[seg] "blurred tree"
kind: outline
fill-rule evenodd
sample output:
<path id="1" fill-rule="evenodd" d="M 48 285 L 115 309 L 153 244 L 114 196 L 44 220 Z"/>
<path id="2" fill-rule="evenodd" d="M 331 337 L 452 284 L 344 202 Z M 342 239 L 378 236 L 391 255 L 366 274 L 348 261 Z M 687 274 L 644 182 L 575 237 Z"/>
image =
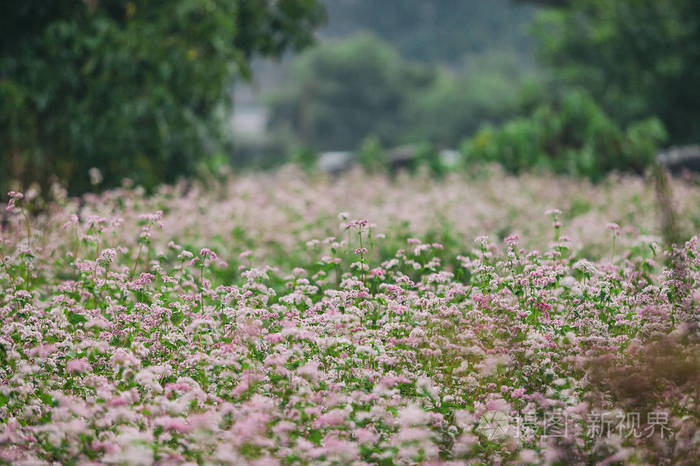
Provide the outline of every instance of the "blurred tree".
<path id="1" fill-rule="evenodd" d="M 506 52 L 466 58 L 462 69 L 455 71 L 443 67 L 403 60 L 395 48 L 372 35 L 360 34 L 343 41 L 331 41 L 309 50 L 294 60 L 291 84 L 271 99 L 270 124 L 277 134 L 289 134 L 292 142 L 319 150 L 354 150 L 366 137 L 375 136 L 377 144 L 387 147 L 399 144 L 430 141 L 439 146 L 454 146 L 477 130 L 483 122 L 499 123 L 519 112 L 520 89 L 528 74 L 515 56 Z"/>
<path id="2" fill-rule="evenodd" d="M 383 147 L 377 138 L 370 136 L 364 140 L 357 153 L 357 160 L 367 173 L 379 173 L 385 171 L 389 165 Z"/>
<path id="3" fill-rule="evenodd" d="M 454 147 L 467 137 L 475 133 L 482 124 L 497 124 L 515 116 L 522 108 L 521 100 L 525 83 L 536 83 L 536 76 L 528 67 L 524 67 L 513 54 L 505 52 L 493 52 L 485 55 L 474 55 L 465 58 L 464 65 L 457 71 L 441 69 L 438 77 L 431 86 L 409 100 L 407 112 L 411 134 L 415 140 L 430 140 L 439 146 Z"/>
<path id="4" fill-rule="evenodd" d="M 236 74 L 248 76 L 248 61 L 255 55 L 279 55 L 289 48 L 300 48 L 312 42 L 312 30 L 324 20 L 324 11 L 318 0 L 3 0 L 0 28 L 0 185 L 4 190 L 9 179 L 47 183 L 51 177 L 67 182 L 71 192 L 89 189 L 88 168 L 97 166 L 103 173 L 107 184 L 116 184 L 124 176 L 149 187 L 192 170 L 203 156 L 215 152 L 222 138 L 230 98 L 225 91 Z"/>
<path id="5" fill-rule="evenodd" d="M 383 146 L 398 143 L 405 128 L 405 111 L 409 100 L 431 84 L 437 75 L 432 67 L 404 61 L 391 46 L 368 34 L 359 34 L 345 41 L 325 43 L 308 51 L 297 58 L 293 64 L 293 76 L 290 87 L 271 98 L 270 124 L 279 131 L 286 130 L 298 137 L 301 144 L 319 150 L 354 149 L 366 136 L 375 135 Z"/>
<path id="6" fill-rule="evenodd" d="M 507 51 L 518 56 L 524 61 L 531 61 L 531 41 L 527 34 L 527 29 L 535 9 L 527 5 L 518 4 L 512 0 L 324 0 L 328 10 L 329 21 L 327 27 L 322 30 L 322 34 L 332 37 L 344 37 L 361 30 L 369 31 L 395 46 L 404 57 L 422 61 L 458 65 L 465 55 L 480 54 L 496 50 Z"/>
<path id="7" fill-rule="evenodd" d="M 510 173 L 521 173 L 534 168 L 544 169 L 552 172 L 587 177 L 595 181 L 600 179 L 611 171 L 629 171 L 640 173 L 649 165 L 659 144 L 665 140 L 666 134 L 662 124 L 655 118 L 632 122 L 625 128 L 618 125 L 601 109 L 587 92 L 580 90 L 568 90 L 558 95 L 550 96 L 547 101 L 538 105 L 529 116 L 514 119 L 499 127 L 486 126 L 462 145 L 462 152 L 467 164 L 482 163 L 499 163 Z"/>
<path id="8" fill-rule="evenodd" d="M 559 82 L 587 89 L 615 121 L 626 124 L 636 119 L 656 115 L 661 119 L 668 130 L 670 142 L 678 144 L 700 141 L 700 31 L 700 0 L 590 0 L 546 1 L 540 0 L 535 2 L 555 7 L 540 10 L 534 30 L 538 40 L 538 53 L 543 63 L 550 66 Z"/>

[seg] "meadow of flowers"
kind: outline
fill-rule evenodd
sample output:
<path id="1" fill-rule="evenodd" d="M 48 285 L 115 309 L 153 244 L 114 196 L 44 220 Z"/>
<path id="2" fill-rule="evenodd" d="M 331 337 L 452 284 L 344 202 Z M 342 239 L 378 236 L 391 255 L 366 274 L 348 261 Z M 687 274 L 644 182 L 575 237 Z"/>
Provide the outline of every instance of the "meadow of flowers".
<path id="1" fill-rule="evenodd" d="M 697 464 L 700 448 L 698 423 L 700 271 L 697 238 L 667 249 L 660 239 L 653 189 L 640 178 L 610 178 L 598 186 L 568 179 L 489 175 L 479 179 L 411 177 L 385 178 L 352 173 L 332 182 L 285 170 L 275 174 L 238 177 L 226 183 L 172 185 L 150 195 L 129 187 L 72 199 L 58 189 L 44 198 L 32 190 L 10 193 L 4 210 L 0 246 L 0 464 L 541 464 Z M 682 230 L 692 235 L 700 225 L 700 187 L 679 180 L 673 187 Z"/>

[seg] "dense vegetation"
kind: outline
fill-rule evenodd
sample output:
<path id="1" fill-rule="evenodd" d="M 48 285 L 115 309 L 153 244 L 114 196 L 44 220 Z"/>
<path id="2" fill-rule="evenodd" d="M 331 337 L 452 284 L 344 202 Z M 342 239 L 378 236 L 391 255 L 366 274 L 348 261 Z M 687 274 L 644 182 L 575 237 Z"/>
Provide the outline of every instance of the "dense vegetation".
<path id="1" fill-rule="evenodd" d="M 519 4 L 511 0 L 470 0 L 456 2 L 452 0 L 384 0 L 380 2 L 368 0 L 326 0 L 324 3 L 328 12 L 328 24 L 320 31 L 323 36 L 336 37 L 346 37 L 361 29 L 371 31 L 385 41 L 394 45 L 402 56 L 410 60 L 459 66 L 465 57 L 497 52 L 512 53 L 525 63 L 532 60 L 531 49 L 533 42 L 527 30 L 533 18 L 534 9 L 529 5 Z"/>
<path id="2" fill-rule="evenodd" d="M 325 0 L 332 21 L 320 45 L 293 58 L 293 72 L 271 101 L 271 145 L 281 144 L 274 158 L 256 159 L 257 166 L 293 161 L 274 172 L 231 174 L 228 138 L 231 80 L 249 76 L 254 56 L 279 56 L 309 44 L 325 15 L 321 0 L 7 0 L 0 22 L 0 379 L 0 465 L 355 464 L 452 466 L 470 464 L 696 464 L 700 447 L 700 208 L 698 179 L 686 175 L 673 180 L 658 166 L 645 178 L 658 147 L 700 139 L 700 4 L 693 0 L 565 0 L 511 1 Z M 531 43 L 520 31 L 533 15 L 538 67 L 527 56 Z M 328 155 L 319 164 L 319 150 L 351 149 L 359 167 L 349 167 L 346 151 Z M 375 33 L 340 37 L 359 22 Z"/>
<path id="3" fill-rule="evenodd" d="M 649 166 L 655 152 L 664 146 L 700 142 L 700 93 L 697 86 L 700 70 L 700 12 L 697 1 L 664 2 L 620 0 L 580 0 L 563 2 L 539 2 L 531 28 L 539 66 L 533 68 L 506 35 L 503 48 L 492 44 L 485 56 L 465 46 L 459 61 L 453 57 L 439 62 L 407 47 L 400 32 L 380 19 L 366 20 L 379 37 L 391 40 L 392 44 L 362 36 L 326 43 L 300 56 L 295 63 L 292 84 L 272 101 L 272 126 L 275 131 L 291 134 L 291 144 L 316 150 L 359 149 L 366 138 L 374 138 L 385 147 L 408 143 L 426 143 L 439 147 L 463 147 L 468 168 L 473 162 L 499 162 L 512 172 L 542 168 L 597 180 L 614 170 L 640 172 Z M 442 2 L 431 3 L 436 22 L 407 21 L 403 31 L 423 30 L 458 17 L 458 12 L 441 8 Z M 461 39 L 456 34 L 451 42 L 433 44 L 438 55 Z M 480 16 L 480 2 L 462 2 L 462 7 Z M 346 9 L 362 11 L 363 2 L 340 2 Z M 492 8 L 499 9 L 505 4 L 497 1 Z"/>
<path id="4" fill-rule="evenodd" d="M 587 177 L 593 180 L 598 180 L 610 171 L 628 171 L 643 174 L 646 167 L 652 164 L 657 149 L 667 138 L 662 122 L 655 118 L 632 122 L 624 128 L 616 124 L 585 91 L 570 90 L 537 106 L 528 117 L 514 119 L 499 127 L 486 126 L 480 129 L 475 136 L 464 143 L 462 150 L 467 166 L 482 163 L 497 162 L 513 174 L 535 169 L 548 170 L 558 173 Z"/>
<path id="5" fill-rule="evenodd" d="M 474 132 L 485 122 L 499 123 L 516 114 L 522 97 L 517 85 L 527 79 L 513 55 L 505 53 L 481 57 L 470 62 L 456 71 L 404 59 L 393 46 L 373 36 L 360 34 L 343 41 L 330 41 L 307 51 L 294 61 L 290 83 L 271 97 L 271 125 L 274 133 L 288 133 L 293 143 L 318 150 L 356 149 L 367 137 L 376 137 L 384 145 L 390 146 L 424 140 L 448 146 L 456 146 L 465 136 Z"/>
<path id="6" fill-rule="evenodd" d="M 53 178 L 66 183 L 74 193 L 89 190 L 88 170 L 92 167 L 100 168 L 108 185 L 118 185 L 125 176 L 149 187 L 187 172 L 192 175 L 200 160 L 224 148 L 229 102 L 227 96 L 234 77 L 247 74 L 251 56 L 278 55 L 290 48 L 298 48 L 311 42 L 314 27 L 323 19 L 323 10 L 316 0 L 259 1 L 255 0 L 179 0 L 172 2 L 145 0 L 70 0 L 50 1 L 5 1 L 0 26 L 0 191 L 6 192 L 9 180 L 18 179 L 25 185 L 38 180 L 45 189 Z"/>
<path id="7" fill-rule="evenodd" d="M 0 463 L 215 464 L 509 464 L 574 463 L 695 464 L 699 447 L 698 424 L 700 265 L 696 239 L 665 251 L 653 218 L 654 194 L 637 179 L 609 179 L 597 187 L 567 179 L 493 176 L 467 183 L 453 176 L 438 184 L 424 177 L 402 179 L 397 184 L 355 173 L 332 184 L 285 171 L 273 176 L 241 178 L 224 185 L 162 187 L 152 198 L 139 189 L 122 189 L 70 200 L 58 193 L 41 215 L 32 215 L 37 193 L 11 193 L 0 249 Z M 697 186 L 678 183 L 677 194 L 685 228 L 700 221 Z"/>
<path id="8" fill-rule="evenodd" d="M 651 0 L 572 0 L 557 3 L 564 6 L 543 10 L 538 14 L 534 30 L 537 41 L 537 54 L 559 82 L 586 89 L 609 115 L 618 123 L 625 124 L 637 119 L 657 116 L 667 128 L 671 144 L 700 143 L 700 90 L 696 84 L 700 79 L 700 2 L 693 0 L 677 0 L 666 2 Z"/>

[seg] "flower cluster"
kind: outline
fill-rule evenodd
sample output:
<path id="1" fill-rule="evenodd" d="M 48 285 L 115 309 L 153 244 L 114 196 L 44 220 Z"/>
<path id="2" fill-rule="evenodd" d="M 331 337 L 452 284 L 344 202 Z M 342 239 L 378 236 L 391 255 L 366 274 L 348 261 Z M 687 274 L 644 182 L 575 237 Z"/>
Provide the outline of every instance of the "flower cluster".
<path id="1" fill-rule="evenodd" d="M 217 202 L 198 191 L 167 188 L 150 198 L 127 188 L 57 205 L 35 217 L 10 211 L 0 249 L 0 464 L 414 464 L 659 463 L 690 464 L 697 459 L 700 437 L 698 426 L 700 259 L 696 238 L 664 254 L 652 232 L 615 228 L 616 254 L 608 254 L 605 220 L 598 223 L 599 235 L 584 243 L 580 232 L 569 231 L 566 214 L 556 211 L 555 226 L 542 212 L 518 233 L 460 241 L 434 222 L 415 228 L 397 222 L 405 212 L 418 222 L 430 220 L 415 211 L 436 193 L 405 195 L 382 181 L 374 189 L 387 197 L 367 215 L 387 222 L 349 221 L 334 231 L 333 201 L 347 185 L 312 185 L 309 190 L 328 190 L 325 196 L 305 192 L 292 177 L 274 193 L 264 193 L 245 178 L 227 187 L 233 195 Z M 639 413 L 630 431 L 653 432 L 663 412 L 663 435 L 629 435 L 604 421 L 622 413 Z M 429 189 L 454 197 L 439 209 L 446 216 L 470 188 L 455 179 Z M 610 219 L 645 215 L 632 203 Z M 552 435 L 553 414 L 566 421 L 565 435 Z M 237 222 L 247 214 L 260 223 L 249 229 Z M 531 231 L 539 250 L 520 243 Z M 594 213 L 568 214 L 572 224 Z M 443 217 L 467 223 L 466 216 Z M 591 430 L 593 415 L 602 419 Z M 505 428 L 517 419 L 518 429 Z"/>

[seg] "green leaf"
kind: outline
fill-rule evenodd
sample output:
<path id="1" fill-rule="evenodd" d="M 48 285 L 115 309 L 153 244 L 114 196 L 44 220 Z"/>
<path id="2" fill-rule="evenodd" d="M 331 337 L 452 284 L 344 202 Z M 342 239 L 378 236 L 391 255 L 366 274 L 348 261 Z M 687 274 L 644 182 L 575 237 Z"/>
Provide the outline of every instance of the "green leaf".
<path id="1" fill-rule="evenodd" d="M 177 346 L 171 342 L 167 340 L 161 340 L 161 344 L 166 347 L 170 349 L 175 350 L 177 349 Z"/>
<path id="2" fill-rule="evenodd" d="M 308 436 L 308 440 L 320 446 L 323 436 L 320 430 L 316 429 L 314 429 L 310 431 Z"/>
<path id="3" fill-rule="evenodd" d="M 41 400 L 45 405 L 53 407 L 58 405 L 55 399 L 49 394 L 42 392 L 38 392 L 37 395 L 40 400 Z"/>
<path id="4" fill-rule="evenodd" d="M 83 323 L 87 321 L 87 318 L 80 314 L 67 310 L 66 309 L 65 313 L 70 324 L 72 325 L 76 325 L 80 323 Z"/>
<path id="5" fill-rule="evenodd" d="M 179 325 L 184 319 L 184 314 L 180 311 L 175 311 L 177 312 L 173 312 L 170 318 L 171 322 L 175 325 Z"/>

